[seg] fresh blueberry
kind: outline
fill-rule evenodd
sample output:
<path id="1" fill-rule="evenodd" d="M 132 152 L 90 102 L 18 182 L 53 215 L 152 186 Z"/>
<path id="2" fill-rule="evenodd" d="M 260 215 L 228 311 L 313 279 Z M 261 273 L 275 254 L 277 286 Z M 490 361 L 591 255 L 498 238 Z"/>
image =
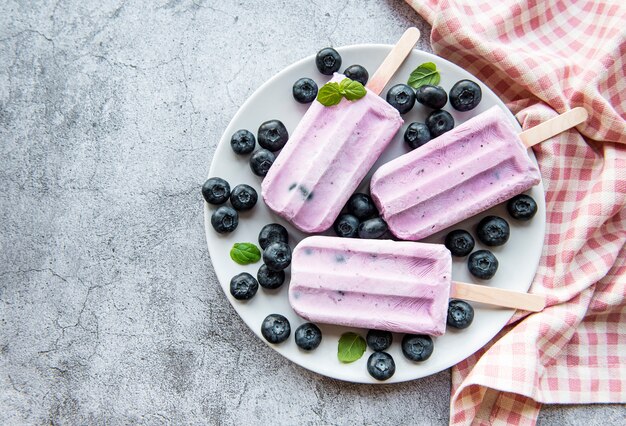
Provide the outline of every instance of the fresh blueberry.
<path id="1" fill-rule="evenodd" d="M 344 75 L 352 80 L 358 81 L 364 86 L 366 85 L 369 78 L 368 72 L 363 66 L 359 65 L 352 65 L 344 70 Z"/>
<path id="2" fill-rule="evenodd" d="M 269 245 L 264 249 L 263 254 L 263 260 L 266 265 L 270 269 L 274 271 L 279 271 L 283 270 L 288 267 L 291 262 L 291 250 L 288 244 L 280 242 L 276 242 Z"/>
<path id="3" fill-rule="evenodd" d="M 450 102 L 453 108 L 459 111 L 468 111 L 476 107 L 480 103 L 482 96 L 482 92 L 480 86 L 472 80 L 461 80 L 452 87 L 449 94 L 450 98 Z"/>
<path id="4" fill-rule="evenodd" d="M 362 193 L 354 193 L 350 198 L 347 203 L 348 212 L 360 220 L 364 220 L 376 217 L 378 213 L 377 209 L 369 195 Z"/>
<path id="5" fill-rule="evenodd" d="M 448 313 L 447 318 L 447 325 L 459 329 L 464 329 L 468 327 L 472 323 L 474 316 L 474 311 L 471 305 L 464 301 L 454 299 L 449 301 Z"/>
<path id="6" fill-rule="evenodd" d="M 202 189 L 202 194 L 204 198 L 208 203 L 216 205 L 223 204 L 228 198 L 230 194 L 230 187 L 227 181 L 221 178 L 217 177 L 213 177 L 204 182 Z"/>
<path id="7" fill-rule="evenodd" d="M 446 104 L 448 100 L 448 96 L 444 89 L 440 86 L 428 85 L 424 85 L 419 87 L 416 91 L 416 100 L 421 104 L 434 109 L 439 109 L 443 108 Z"/>
<path id="8" fill-rule="evenodd" d="M 392 377 L 395 372 L 396 367 L 392 356 L 385 352 L 375 352 L 371 354 L 367 362 L 367 369 L 370 375 L 374 378 L 381 381 L 386 380 Z"/>
<path id="9" fill-rule="evenodd" d="M 312 102 L 316 98 L 318 91 L 318 87 L 316 83 L 312 79 L 308 78 L 299 78 L 294 84 L 292 89 L 292 93 L 294 98 L 297 102 L 305 104 Z"/>
<path id="10" fill-rule="evenodd" d="M 474 239 L 469 232 L 464 230 L 458 229 L 452 231 L 446 235 L 445 241 L 445 245 L 450 251 L 453 256 L 461 257 L 466 256 L 474 249 L 475 243 Z"/>
<path id="11" fill-rule="evenodd" d="M 283 226 L 277 223 L 272 223 L 264 226 L 261 230 L 258 237 L 258 241 L 261 249 L 264 249 L 272 243 L 277 242 L 288 243 L 289 237 L 287 229 Z"/>
<path id="12" fill-rule="evenodd" d="M 433 342 L 431 337 L 427 335 L 421 335 L 407 334 L 403 337 L 401 346 L 404 356 L 410 360 L 419 362 L 427 360 L 432 354 L 434 347 Z"/>
<path id="13" fill-rule="evenodd" d="M 415 103 L 415 93 L 413 89 L 409 86 L 404 84 L 398 84 L 391 87 L 387 93 L 386 97 L 386 101 L 392 106 L 398 110 L 400 114 L 404 114 L 411 110 Z"/>
<path id="14" fill-rule="evenodd" d="M 230 201 L 234 209 L 238 211 L 246 211 L 252 209 L 255 205 L 258 199 L 258 195 L 254 188 L 248 185 L 244 184 L 240 184 L 235 187 L 232 191 L 230 195 Z"/>
<path id="15" fill-rule="evenodd" d="M 496 216 L 486 216 L 477 224 L 477 238 L 483 243 L 488 246 L 499 246 L 504 244 L 508 241 L 510 234 L 510 228 L 508 222 L 503 218 Z"/>
<path id="16" fill-rule="evenodd" d="M 507 202 L 507 210 L 511 217 L 518 220 L 523 221 L 527 221 L 533 218 L 537 211 L 537 204 L 533 198 L 525 194 L 521 194 L 514 197 Z"/>
<path id="17" fill-rule="evenodd" d="M 309 351 L 316 349 L 320 345 L 322 338 L 322 334 L 320 329 L 315 324 L 311 323 L 305 323 L 298 327 L 295 332 L 295 342 L 297 346 L 304 350 Z"/>
<path id="18" fill-rule="evenodd" d="M 291 331 L 290 324 L 287 318 L 279 314 L 270 314 L 263 320 L 261 327 L 261 332 L 264 338 L 269 342 L 275 344 L 283 342 L 288 339 Z"/>
<path id="19" fill-rule="evenodd" d="M 368 346 L 374 351 L 383 351 L 387 349 L 391 346 L 392 340 L 392 333 L 388 331 L 378 330 L 369 330 L 366 337 L 366 341 Z"/>
<path id="20" fill-rule="evenodd" d="M 270 289 L 276 289 L 283 285 L 285 278 L 285 273 L 283 270 L 279 271 L 274 271 L 268 268 L 264 263 L 259 269 L 257 273 L 257 278 L 258 282 L 263 288 Z"/>
<path id="21" fill-rule="evenodd" d="M 425 123 L 413 122 L 406 129 L 404 136 L 404 140 L 412 150 L 425 144 L 431 140 L 431 135 L 429 130 Z"/>
<path id="22" fill-rule="evenodd" d="M 327 47 L 319 51 L 316 56 L 316 65 L 319 72 L 325 75 L 331 75 L 340 69 L 342 61 L 341 57 L 337 51 L 333 48 Z"/>
<path id="23" fill-rule="evenodd" d="M 259 284 L 255 278 L 248 273 L 243 272 L 237 275 L 232 278 L 230 282 L 230 292 L 233 297 L 238 300 L 248 300 L 252 298 L 257 292 Z"/>
<path id="24" fill-rule="evenodd" d="M 360 223 L 358 219 L 354 216 L 350 214 L 341 214 L 334 223 L 333 228 L 337 236 L 341 237 L 345 237 L 352 238 L 358 237 L 358 228 Z"/>
<path id="25" fill-rule="evenodd" d="M 435 110 L 427 117 L 425 122 L 429 130 L 432 138 L 437 137 L 446 132 L 454 128 L 454 120 L 451 114 L 444 110 Z"/>
<path id="26" fill-rule="evenodd" d="M 251 153 L 254 150 L 256 141 L 254 134 L 247 130 L 242 129 L 237 131 L 232 135 L 231 140 L 231 147 L 236 154 L 242 155 Z"/>
<path id="27" fill-rule="evenodd" d="M 378 217 L 376 218 L 370 219 L 360 223 L 358 227 L 358 232 L 359 238 L 366 239 L 375 239 L 383 236 L 388 229 L 387 224 L 382 218 Z"/>
<path id="28" fill-rule="evenodd" d="M 237 228 L 238 224 L 238 215 L 237 211 L 230 207 L 226 206 L 220 206 L 211 216 L 211 223 L 214 229 L 219 233 L 228 233 L 233 231 Z"/>
<path id="29" fill-rule="evenodd" d="M 257 135 L 258 142 L 261 147 L 273 152 L 275 152 L 283 148 L 289 138 L 287 130 L 282 122 L 274 119 L 265 122 L 260 125 Z"/>
<path id="30" fill-rule="evenodd" d="M 254 174 L 262 177 L 266 175 L 275 160 L 275 155 L 268 150 L 264 149 L 259 149 L 251 155 L 250 160 L 250 166 Z"/>
<path id="31" fill-rule="evenodd" d="M 471 254 L 468 259 L 468 266 L 470 273 L 480 279 L 488 280 L 494 276 L 497 271 L 499 263 L 497 259 L 493 253 L 487 250 L 478 250 Z"/>

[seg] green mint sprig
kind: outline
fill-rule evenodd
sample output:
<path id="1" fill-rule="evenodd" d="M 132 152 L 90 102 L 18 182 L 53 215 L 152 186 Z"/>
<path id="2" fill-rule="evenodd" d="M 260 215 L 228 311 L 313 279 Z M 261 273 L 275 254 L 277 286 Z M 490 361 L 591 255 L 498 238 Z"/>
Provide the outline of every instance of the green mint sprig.
<path id="1" fill-rule="evenodd" d="M 412 87 L 416 89 L 424 85 L 438 85 L 440 81 L 440 74 L 436 66 L 433 62 L 427 62 L 420 65 L 414 70 L 411 73 L 407 84 Z"/>
<path id="2" fill-rule="evenodd" d="M 260 260 L 261 256 L 261 253 L 259 249 L 255 244 L 249 243 L 235 243 L 230 251 L 230 256 L 232 260 L 239 264 L 244 265 L 254 263 Z"/>
<path id="3" fill-rule="evenodd" d="M 360 82 L 346 78 L 339 83 L 335 82 L 327 82 L 318 92 L 317 100 L 325 106 L 332 106 L 338 104 L 344 98 L 350 101 L 358 100 L 366 95 L 366 89 Z"/>
<path id="4" fill-rule="evenodd" d="M 361 336 L 353 332 L 343 333 L 339 340 L 338 347 L 338 354 L 337 354 L 339 361 L 346 363 L 350 363 L 360 359 L 366 350 L 367 345 L 365 339 Z"/>

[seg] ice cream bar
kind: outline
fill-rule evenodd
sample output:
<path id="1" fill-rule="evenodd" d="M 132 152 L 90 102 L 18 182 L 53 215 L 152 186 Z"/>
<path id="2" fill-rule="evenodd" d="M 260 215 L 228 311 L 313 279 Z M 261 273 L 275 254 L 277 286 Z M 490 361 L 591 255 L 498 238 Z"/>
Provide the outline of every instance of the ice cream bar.
<path id="1" fill-rule="evenodd" d="M 370 183 L 371 195 L 393 234 L 404 240 L 419 240 L 483 211 L 516 195 L 539 183 L 541 179 L 539 170 L 531 160 L 515 129 L 509 124 L 509 119 L 499 107 L 495 106 L 418 148 L 387 163 L 375 172 Z"/>
<path id="2" fill-rule="evenodd" d="M 337 105 L 328 107 L 314 100 L 262 182 L 262 195 L 268 207 L 303 231 L 308 232 L 324 231 L 330 227 L 351 195 L 391 140 L 403 123 L 398 111 L 377 95 L 368 90 L 364 97 L 355 101 L 343 100 Z M 336 73 L 331 81 L 339 82 L 346 77 Z"/>
<path id="3" fill-rule="evenodd" d="M 448 303 L 451 283 L 451 254 L 443 245 L 385 240 L 367 240 L 335 237 L 313 236 L 302 240 L 293 251 L 289 292 L 289 301 L 295 312 L 309 321 L 409 333 L 440 335 L 445 332 Z"/>

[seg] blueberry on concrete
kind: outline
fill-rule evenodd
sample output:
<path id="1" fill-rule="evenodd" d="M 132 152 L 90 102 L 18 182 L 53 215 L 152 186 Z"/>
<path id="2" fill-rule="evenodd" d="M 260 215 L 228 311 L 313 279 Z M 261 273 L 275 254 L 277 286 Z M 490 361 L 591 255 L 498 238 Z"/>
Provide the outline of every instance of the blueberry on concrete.
<path id="1" fill-rule="evenodd" d="M 299 78 L 294 84 L 292 88 L 292 93 L 294 98 L 297 102 L 305 104 L 312 102 L 316 98 L 318 91 L 318 87 L 314 80 L 307 78 Z"/>
<path id="2" fill-rule="evenodd" d="M 511 217 L 518 220 L 523 221 L 527 221 L 533 218 L 537 211 L 537 204 L 533 198 L 525 194 L 520 194 L 510 199 L 507 203 L 507 210 Z"/>
<path id="3" fill-rule="evenodd" d="M 260 126 L 257 135 L 258 142 L 261 147 L 273 152 L 275 152 L 283 148 L 289 138 L 287 130 L 283 123 L 280 121 L 275 119 L 264 122 Z"/>
<path id="4" fill-rule="evenodd" d="M 369 78 L 368 72 L 363 66 L 359 65 L 352 65 L 344 70 L 344 75 L 352 80 L 360 82 L 364 86 L 366 85 Z"/>
<path id="5" fill-rule="evenodd" d="M 445 245 L 450 251 L 453 256 L 461 257 L 466 256 L 474 249 L 475 243 L 474 239 L 469 232 L 461 229 L 457 229 L 450 232 L 446 235 L 445 241 Z"/>
<path id="6" fill-rule="evenodd" d="M 468 327 L 472 323 L 474 316 L 474 311 L 471 305 L 464 301 L 460 300 L 452 299 L 449 303 L 447 319 L 447 325 L 459 329 L 464 329 Z"/>
<path id="7" fill-rule="evenodd" d="M 350 214 L 341 214 L 333 224 L 333 228 L 337 236 L 341 237 L 345 237 L 352 238 L 358 237 L 358 228 L 360 223 L 358 219 L 354 216 Z"/>
<path id="8" fill-rule="evenodd" d="M 377 209 L 369 195 L 362 193 L 356 193 L 351 196 L 346 205 L 348 212 L 360 220 L 366 220 L 378 216 L 378 213 Z"/>
<path id="9" fill-rule="evenodd" d="M 468 111 L 476 107 L 480 103 L 482 96 L 482 92 L 480 86 L 472 80 L 461 80 L 452 87 L 449 94 L 450 98 L 450 102 L 453 108 L 459 111 Z"/>
<path id="10" fill-rule="evenodd" d="M 250 160 L 250 166 L 252 171 L 255 175 L 263 177 L 267 174 L 270 168 L 275 160 L 275 155 L 267 149 L 259 149 L 251 155 Z"/>
<path id="11" fill-rule="evenodd" d="M 387 349 L 391 346 L 392 340 L 392 333 L 388 331 L 378 330 L 372 330 L 374 329 L 368 331 L 366 338 L 367 345 L 374 351 L 383 351 Z"/>
<path id="12" fill-rule="evenodd" d="M 392 377 L 395 372 L 396 367 L 392 356 L 385 352 L 375 352 L 368 357 L 367 365 L 367 369 L 370 375 L 374 378 L 378 380 L 383 381 L 388 379 Z"/>
<path id="13" fill-rule="evenodd" d="M 431 113 L 426 119 L 425 123 L 429 130 L 432 138 L 437 137 L 450 130 L 454 127 L 454 120 L 451 114 L 444 110 L 436 110 Z"/>
<path id="14" fill-rule="evenodd" d="M 434 345 L 431 337 L 427 335 L 422 335 L 406 334 L 402 340 L 401 346 L 404 356 L 410 360 L 418 362 L 427 360 L 432 354 L 434 347 Z"/>
<path id="15" fill-rule="evenodd" d="M 261 249 L 265 249 L 269 244 L 276 242 L 288 243 L 289 237 L 287 229 L 283 226 L 277 223 L 271 223 L 264 226 L 261 230 L 258 237 L 258 241 Z"/>
<path id="16" fill-rule="evenodd" d="M 305 323 L 298 327 L 295 332 L 295 342 L 297 346 L 306 351 L 310 351 L 316 349 L 320 345 L 322 338 L 322 334 L 320 329 L 315 324 L 311 323 Z"/>
<path id="17" fill-rule="evenodd" d="M 269 269 L 275 271 L 281 271 L 288 267 L 291 262 L 291 250 L 288 244 L 280 242 L 275 242 L 266 247 L 263 252 L 263 260 Z"/>
<path id="18" fill-rule="evenodd" d="M 366 239 L 374 239 L 379 238 L 387 232 L 388 228 L 387 224 L 382 218 L 378 217 L 376 218 L 370 219 L 360 223 L 358 227 L 358 232 L 359 238 Z"/>
<path id="19" fill-rule="evenodd" d="M 238 224 L 238 215 L 237 211 L 230 207 L 226 206 L 220 206 L 211 216 L 211 223 L 214 229 L 219 233 L 228 233 L 233 231 L 237 228 Z"/>
<path id="20" fill-rule="evenodd" d="M 259 269 L 257 273 L 257 278 L 259 285 L 264 288 L 269 289 L 276 289 L 283 285 L 285 278 L 285 272 L 282 270 L 278 271 L 274 271 L 268 268 L 264 263 Z"/>
<path id="21" fill-rule="evenodd" d="M 444 89 L 440 86 L 428 85 L 424 85 L 419 87 L 416 91 L 416 100 L 421 104 L 434 109 L 439 109 L 443 108 L 446 104 L 448 100 L 448 96 Z"/>
<path id="22" fill-rule="evenodd" d="M 245 184 L 240 184 L 235 187 L 232 191 L 230 195 L 230 200 L 231 204 L 235 210 L 240 211 L 246 211 L 252 209 L 255 205 L 258 199 L 258 196 L 256 190 L 250 186 Z"/>
<path id="23" fill-rule="evenodd" d="M 254 134 L 247 130 L 242 129 L 235 132 L 232 136 L 230 141 L 232 150 L 237 154 L 243 155 L 251 153 L 254 149 L 256 141 Z"/>
<path id="24" fill-rule="evenodd" d="M 398 110 L 400 114 L 404 114 L 411 110 L 415 103 L 415 93 L 413 89 L 409 86 L 404 84 L 398 84 L 391 87 L 387 93 L 386 100 L 390 105 Z"/>
<path id="25" fill-rule="evenodd" d="M 491 279 L 497 271 L 499 263 L 497 259 L 493 253 L 487 250 L 478 250 L 471 254 L 468 259 L 468 266 L 470 273 L 476 277 L 483 280 Z"/>
<path id="26" fill-rule="evenodd" d="M 504 244 L 508 241 L 510 234 L 510 228 L 508 222 L 503 218 L 496 216 L 486 216 L 477 224 L 477 237 L 482 243 L 488 246 L 499 246 Z"/>
<path id="27" fill-rule="evenodd" d="M 202 187 L 202 194 L 204 198 L 208 203 L 216 205 L 223 204 L 228 198 L 230 194 L 230 187 L 227 181 L 221 178 L 217 177 L 212 177 L 205 181 Z"/>
<path id="28" fill-rule="evenodd" d="M 432 137 L 428 128 L 425 123 L 413 122 L 406 129 L 404 135 L 404 140 L 411 149 L 417 148 L 425 144 L 430 141 Z"/>
<path id="29" fill-rule="evenodd" d="M 331 47 L 327 47 L 319 51 L 316 56 L 316 66 L 320 73 L 327 75 L 331 75 L 340 69 L 342 61 L 341 57 L 337 51 Z"/>
<path id="30" fill-rule="evenodd" d="M 263 321 L 261 327 L 261 332 L 264 338 L 269 342 L 275 344 L 283 342 L 288 339 L 291 331 L 290 324 L 287 318 L 279 314 L 269 314 Z"/>
<path id="31" fill-rule="evenodd" d="M 238 300 L 248 300 L 252 298 L 257 292 L 259 284 L 255 278 L 248 273 L 243 272 L 237 275 L 232 278 L 230 282 L 230 292 L 233 297 Z"/>

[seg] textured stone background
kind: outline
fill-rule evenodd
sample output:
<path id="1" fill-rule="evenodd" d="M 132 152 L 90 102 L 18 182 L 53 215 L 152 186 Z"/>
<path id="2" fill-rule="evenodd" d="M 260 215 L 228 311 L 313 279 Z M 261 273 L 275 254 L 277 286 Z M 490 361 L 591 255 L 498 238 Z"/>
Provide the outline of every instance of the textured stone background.
<path id="1" fill-rule="evenodd" d="M 262 82 L 293 62 L 325 46 L 372 42 L 393 43 L 407 26 L 417 24 L 427 36 L 430 30 L 410 8 L 399 1 L 366 2 L 319 0 L 315 2 L 227 1 L 0 1 L 0 263 L 0 424 L 168 424 L 197 423 L 224 424 L 445 424 L 448 418 L 449 372 L 411 383 L 379 387 L 346 384 L 321 377 L 293 365 L 257 339 L 236 315 L 217 284 L 204 239 L 200 190 L 220 135 L 239 106 Z M 615 406 L 546 407 L 540 417 L 541 424 L 618 424 L 623 418 L 623 408 Z M 419 47 L 429 50 L 427 37 Z"/>

